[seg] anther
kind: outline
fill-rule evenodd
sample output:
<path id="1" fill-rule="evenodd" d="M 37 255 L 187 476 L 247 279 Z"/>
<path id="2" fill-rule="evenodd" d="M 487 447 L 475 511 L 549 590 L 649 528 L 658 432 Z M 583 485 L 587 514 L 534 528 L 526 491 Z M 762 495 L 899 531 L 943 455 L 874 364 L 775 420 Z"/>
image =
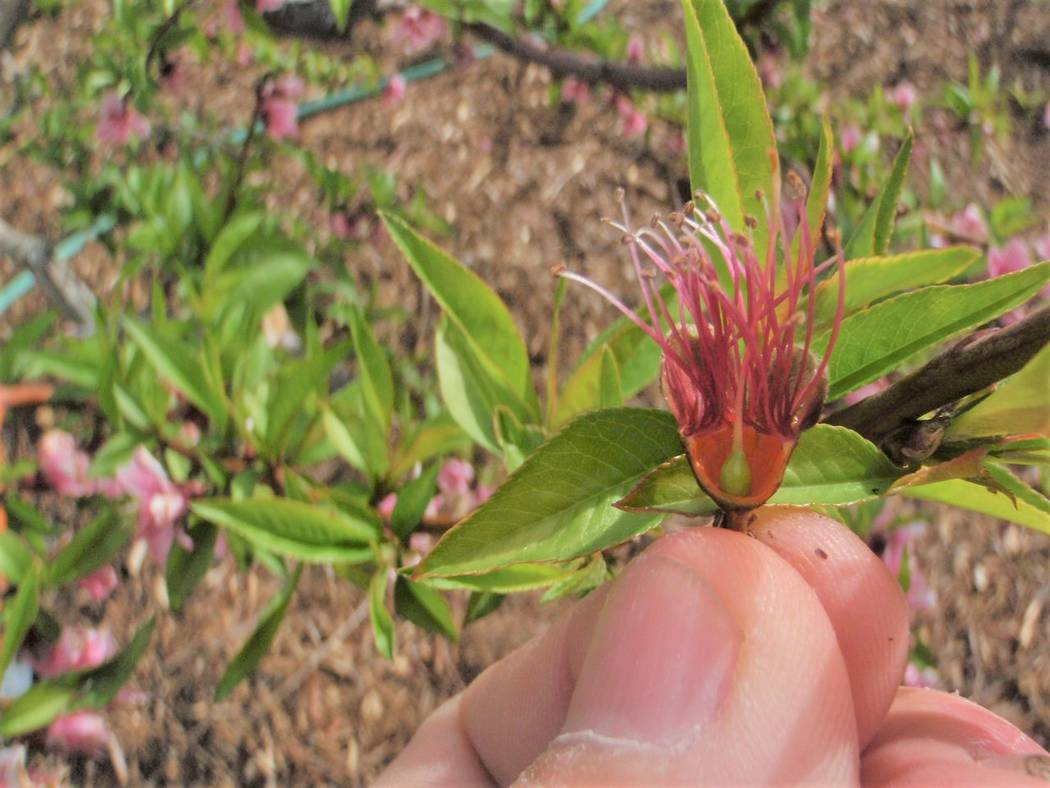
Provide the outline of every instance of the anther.
<path id="1" fill-rule="evenodd" d="M 756 218 L 748 213 L 744 218 L 745 225 L 749 228 L 753 230 L 758 227 L 758 222 Z"/>
<path id="2" fill-rule="evenodd" d="M 560 276 L 568 270 L 567 266 L 564 264 L 557 264 L 550 267 L 550 272 L 553 276 L 558 277 Z"/>
<path id="3" fill-rule="evenodd" d="M 805 199 L 806 195 L 806 186 L 803 180 L 794 170 L 788 172 L 786 177 L 787 185 L 788 198 L 793 201 L 799 201 Z"/>

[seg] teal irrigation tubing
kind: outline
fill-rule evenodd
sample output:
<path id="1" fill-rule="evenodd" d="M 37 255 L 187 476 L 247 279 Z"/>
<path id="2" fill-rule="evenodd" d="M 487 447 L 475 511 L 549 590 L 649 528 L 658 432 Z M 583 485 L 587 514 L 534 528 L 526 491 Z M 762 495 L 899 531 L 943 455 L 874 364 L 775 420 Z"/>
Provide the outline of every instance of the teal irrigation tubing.
<path id="1" fill-rule="evenodd" d="M 302 103 L 298 110 L 298 118 L 302 120 L 382 94 L 391 79 L 385 76 L 376 85 L 358 86 L 331 94 L 316 100 Z M 102 215 L 89 227 L 71 234 L 56 244 L 54 248 L 55 258 L 65 261 L 73 258 L 90 241 L 111 230 L 117 224 L 113 216 Z M 30 272 L 22 272 L 0 289 L 0 316 L 22 297 L 31 292 L 35 285 L 35 278 Z M 407 68 L 400 72 L 407 82 L 417 81 L 435 76 L 446 70 L 450 64 L 446 59 L 434 58 Z M 474 47 L 473 56 L 479 60 L 487 58 L 493 54 L 495 48 L 487 44 Z M 240 129 L 231 133 L 229 138 L 232 144 L 242 143 L 247 134 L 247 129 Z M 581 15 L 581 20 L 592 6 L 604 6 L 607 0 L 596 0 Z"/>
<path id="2" fill-rule="evenodd" d="M 592 0 L 581 12 L 577 18 L 577 23 L 582 24 L 591 21 L 607 5 L 608 0 Z"/>

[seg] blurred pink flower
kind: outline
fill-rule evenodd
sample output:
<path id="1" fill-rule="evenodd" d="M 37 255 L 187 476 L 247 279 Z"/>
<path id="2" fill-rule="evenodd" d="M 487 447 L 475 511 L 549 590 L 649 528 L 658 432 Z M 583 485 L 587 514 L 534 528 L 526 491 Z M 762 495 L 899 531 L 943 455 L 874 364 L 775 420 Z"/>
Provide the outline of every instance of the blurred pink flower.
<path id="1" fill-rule="evenodd" d="M 902 113 L 907 114 L 914 105 L 917 99 L 917 91 L 912 83 L 906 81 L 897 84 L 886 91 L 886 97 L 900 109 Z"/>
<path id="2" fill-rule="evenodd" d="M 640 136 L 644 134 L 648 127 L 648 121 L 646 116 L 638 110 L 630 98 L 622 94 L 615 98 L 615 107 L 622 120 L 622 132 L 626 137 Z"/>
<path id="3" fill-rule="evenodd" d="M 57 718 L 47 729 L 46 738 L 47 747 L 61 752 L 96 756 L 105 752 L 111 735 L 108 727 L 102 716 L 92 711 L 78 711 Z"/>
<path id="4" fill-rule="evenodd" d="M 99 666 L 117 654 L 117 644 L 111 633 L 102 630 L 68 627 L 63 629 L 58 641 L 54 644 L 45 659 L 33 665 L 37 674 L 44 678 L 50 678 L 76 670 L 81 670 Z"/>
<path id="5" fill-rule="evenodd" d="M 285 0 L 257 0 L 256 9 L 259 13 L 265 13 L 277 11 L 285 5 Z"/>
<path id="6" fill-rule="evenodd" d="M 668 147 L 670 151 L 677 154 L 685 152 L 687 148 L 686 139 L 684 133 L 678 131 L 671 134 L 668 139 Z"/>
<path id="7" fill-rule="evenodd" d="M 854 124 L 848 124 L 841 129 L 840 143 L 843 152 L 848 154 L 857 148 L 861 141 L 863 136 L 859 127 Z"/>
<path id="8" fill-rule="evenodd" d="M 1038 260 L 1043 261 L 1050 260 L 1050 233 L 1048 233 L 1035 240 L 1033 246 Z"/>
<path id="9" fill-rule="evenodd" d="M 145 539 L 149 547 L 151 557 L 158 563 L 163 564 L 167 557 L 173 540 L 177 538 L 184 547 L 192 550 L 192 541 L 186 533 L 177 527 L 178 522 L 188 511 L 189 490 L 178 486 L 171 481 L 163 467 L 143 446 L 138 446 L 131 461 L 118 470 L 117 477 L 126 493 L 138 502 L 137 537 Z"/>
<path id="10" fill-rule="evenodd" d="M 456 41 L 453 45 L 453 56 L 455 63 L 458 67 L 464 67 L 470 65 L 476 61 L 476 57 L 474 49 L 471 45 L 461 41 Z"/>
<path id="11" fill-rule="evenodd" d="M 433 535 L 425 532 L 415 532 L 410 536 L 408 545 L 410 549 L 417 553 L 419 557 L 416 561 L 420 560 L 428 554 L 435 544 L 435 539 Z"/>
<path id="12" fill-rule="evenodd" d="M 489 485 L 479 484 L 475 491 L 474 501 L 476 506 L 479 506 L 490 498 L 495 488 Z"/>
<path id="13" fill-rule="evenodd" d="M 915 521 L 895 528 L 888 535 L 882 558 L 889 570 L 896 576 L 900 575 L 903 559 L 907 554 L 908 562 L 909 588 L 907 594 L 908 603 L 912 610 L 930 610 L 936 605 L 936 593 L 928 586 L 925 576 L 919 569 L 914 559 L 912 548 L 916 540 L 926 530 L 927 524 L 921 521 Z"/>
<path id="14" fill-rule="evenodd" d="M 587 103 L 591 97 L 590 88 L 587 83 L 573 77 L 569 77 L 564 80 L 561 95 L 561 101 L 568 103 L 573 103 L 579 105 Z"/>
<path id="15" fill-rule="evenodd" d="M 199 426 L 193 421 L 183 421 L 175 437 L 182 448 L 190 449 L 196 447 L 199 443 L 201 439 L 201 431 Z"/>
<path id="16" fill-rule="evenodd" d="M 775 53 L 766 51 L 761 53 L 756 64 L 757 71 L 764 86 L 772 90 L 779 88 L 783 80 L 783 72 L 780 59 Z"/>
<path id="17" fill-rule="evenodd" d="M 179 60 L 169 59 L 163 62 L 161 68 L 161 84 L 163 88 L 172 94 L 178 96 L 184 92 L 186 85 L 186 70 Z"/>
<path id="18" fill-rule="evenodd" d="M 246 66 L 252 63 L 254 51 L 248 42 L 244 41 L 239 44 L 236 53 L 235 59 L 237 64 L 241 66 Z"/>
<path id="19" fill-rule="evenodd" d="M 76 497 L 92 495 L 97 491 L 97 481 L 88 477 L 90 458 L 86 453 L 77 449 L 75 440 L 72 435 L 61 430 L 53 429 L 46 432 L 41 438 L 38 444 L 38 460 L 41 471 L 49 484 L 61 495 Z"/>
<path id="20" fill-rule="evenodd" d="M 94 602 L 101 602 L 108 598 L 117 586 L 119 581 L 116 569 L 112 565 L 108 565 L 79 580 L 78 586 L 88 594 Z"/>
<path id="21" fill-rule="evenodd" d="M 445 496 L 439 492 L 430 500 L 424 512 L 423 517 L 424 521 L 436 521 L 440 516 L 442 511 L 445 507 Z"/>
<path id="22" fill-rule="evenodd" d="M 268 95 L 264 98 L 262 110 L 268 135 L 276 140 L 298 137 L 298 100 L 303 91 L 303 81 L 295 76 L 285 76 L 275 81 L 268 89 Z"/>
<path id="23" fill-rule="evenodd" d="M 386 86 L 383 92 L 383 101 L 386 106 L 393 106 L 403 100 L 407 92 L 407 82 L 404 76 L 400 73 L 396 73 L 390 77 Z"/>
<path id="24" fill-rule="evenodd" d="M 1014 238 L 1003 247 L 991 247 L 988 252 L 988 268 L 989 276 L 996 277 L 1009 273 L 1020 271 L 1031 265 L 1032 259 L 1028 246 L 1020 238 Z"/>
<path id="25" fill-rule="evenodd" d="M 390 493 L 380 500 L 376 506 L 376 510 L 383 519 L 389 521 L 397 502 L 397 493 Z"/>
<path id="26" fill-rule="evenodd" d="M 425 50 L 445 36 L 448 31 L 448 25 L 442 17 L 430 11 L 425 10 L 417 6 L 410 6 L 401 15 L 391 37 L 394 44 L 403 47 L 405 54 L 412 55 L 417 54 Z"/>
<path id="27" fill-rule="evenodd" d="M 116 145 L 126 145 L 131 138 L 146 138 L 150 132 L 150 123 L 116 92 L 109 92 L 102 98 L 100 109 L 100 118 L 96 128 L 96 137 L 100 142 Z"/>
<path id="28" fill-rule="evenodd" d="M 438 473 L 437 480 L 438 488 L 446 495 L 464 496 L 470 493 L 470 487 L 474 480 L 475 472 L 473 466 L 467 461 L 456 458 L 445 461 Z"/>
<path id="29" fill-rule="evenodd" d="M 970 203 L 961 211 L 951 217 L 950 226 L 953 232 L 966 239 L 981 243 L 987 240 L 988 230 L 981 210 L 975 203 Z"/>
<path id="30" fill-rule="evenodd" d="M 638 64 L 643 61 L 645 53 L 645 47 L 643 39 L 638 34 L 634 34 L 629 37 L 627 48 L 627 62 L 633 64 Z"/>
<path id="31" fill-rule="evenodd" d="M 350 236 L 350 222 L 349 218 L 345 212 L 341 211 L 333 213 L 329 216 L 329 228 L 332 234 L 339 238 L 344 239 Z"/>
<path id="32" fill-rule="evenodd" d="M 913 687 L 936 688 L 939 682 L 939 677 L 936 670 L 931 667 L 920 668 L 913 663 L 909 662 L 906 668 L 903 683 L 906 686 Z"/>
<path id="33" fill-rule="evenodd" d="M 0 788 L 21 788 L 27 783 L 28 777 L 25 766 L 26 748 L 22 745 L 0 748 Z"/>
<path id="34" fill-rule="evenodd" d="M 223 6 L 223 17 L 225 25 L 230 32 L 236 36 L 244 33 L 246 28 L 244 20 L 241 13 L 238 0 L 230 0 Z"/>
<path id="35" fill-rule="evenodd" d="M 845 395 L 844 402 L 848 405 L 852 405 L 880 392 L 888 386 L 888 381 L 884 378 L 867 384 Z"/>

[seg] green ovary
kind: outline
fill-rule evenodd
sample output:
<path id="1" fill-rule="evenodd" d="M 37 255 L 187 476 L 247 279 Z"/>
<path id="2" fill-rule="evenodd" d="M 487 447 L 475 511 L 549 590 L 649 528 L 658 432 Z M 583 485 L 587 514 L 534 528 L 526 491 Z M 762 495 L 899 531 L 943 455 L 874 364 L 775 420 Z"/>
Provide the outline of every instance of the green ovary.
<path id="1" fill-rule="evenodd" d="M 737 446 L 733 448 L 723 465 L 720 474 L 719 481 L 721 489 L 726 493 L 735 496 L 746 496 L 750 494 L 752 481 L 750 465 L 742 447 Z"/>

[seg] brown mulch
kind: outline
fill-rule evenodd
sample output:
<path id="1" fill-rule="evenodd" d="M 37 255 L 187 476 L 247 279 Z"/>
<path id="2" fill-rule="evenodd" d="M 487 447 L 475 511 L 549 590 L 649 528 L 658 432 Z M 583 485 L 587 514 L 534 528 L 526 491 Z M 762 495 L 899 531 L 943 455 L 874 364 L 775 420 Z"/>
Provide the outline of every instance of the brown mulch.
<path id="1" fill-rule="evenodd" d="M 276 588 L 276 582 L 259 571 L 240 576 L 228 562 L 213 567 L 182 615 L 164 613 L 162 578 L 154 569 L 142 569 L 103 609 L 69 609 L 64 619 L 101 618 L 123 640 L 152 611 L 161 611 L 157 636 L 135 679 L 147 700 L 115 710 L 111 719 L 126 753 L 131 784 L 362 784 L 379 772 L 427 714 L 489 664 L 544 627 L 561 607 L 540 605 L 532 595 L 513 598 L 488 618 L 469 627 L 456 647 L 399 624 L 397 657 L 389 663 L 376 656 L 358 591 L 319 567 L 306 572 L 292 609 L 262 669 L 221 704 L 210 701 L 218 678 Z M 303 138 L 330 164 L 352 169 L 369 162 L 394 169 L 404 183 L 424 186 L 433 209 L 456 229 L 443 243 L 495 287 L 512 308 L 538 369 L 547 362 L 547 336 L 553 290 L 548 268 L 563 262 L 627 293 L 631 274 L 617 238 L 599 220 L 614 210 L 613 190 L 627 185 L 637 217 L 670 208 L 684 165 L 670 144 L 670 130 L 657 123 L 650 144 L 620 137 L 618 117 L 601 97 L 575 110 L 547 106 L 548 79 L 544 71 L 498 56 L 410 87 L 407 101 L 390 110 L 375 102 L 355 105 L 306 123 Z M 1047 596 L 1050 538 L 947 508 L 928 508 L 933 525 L 918 548 L 918 560 L 939 598 L 938 609 L 918 619 L 919 632 L 937 656 L 943 685 L 993 708 L 1045 743 L 1050 735 Z M 945 79 L 965 80 L 968 51 L 1001 65 L 1005 83 L 1050 90 L 1047 66 L 1034 54 L 1050 40 L 1050 13 L 1036 0 L 1026 2 L 867 0 L 834 0 L 816 14 L 813 67 L 834 97 L 864 95 L 872 86 L 910 79 L 926 94 L 939 90 Z M 971 200 L 986 204 L 1010 190 L 1046 208 L 1045 163 L 1050 160 L 1050 135 L 1034 125 L 1019 125 L 1011 139 L 993 145 L 985 164 L 975 168 L 959 135 L 919 138 L 939 155 L 959 206 Z M 418 317 L 400 340 L 421 354 L 428 349 L 435 315 L 395 251 L 387 244 L 349 256 L 346 265 L 380 283 L 380 299 Z M 16 59 L 41 61 L 58 79 L 87 56 L 79 42 L 99 23 L 100 3 L 82 3 L 53 20 L 34 21 L 20 32 Z M 5 163 L 0 215 L 25 230 L 54 233 L 54 215 L 66 199 L 54 174 L 23 162 Z M 587 294 L 573 289 L 566 300 L 562 366 L 568 365 L 612 316 L 608 308 Z M 281 207 L 324 224 L 313 194 L 296 167 L 278 160 L 273 167 L 287 178 Z M 205 87 L 233 118 L 243 117 L 250 102 L 251 73 Z M 673 24 L 675 3 L 618 3 L 639 28 Z M 114 265 L 96 244 L 75 262 L 83 276 L 102 287 Z M 80 760 L 72 765 L 77 784 L 109 784 L 115 777 L 109 766 Z M 34 295 L 4 319 L 17 321 L 42 305 Z M 12 271 L 2 263 L 0 282 Z"/>

